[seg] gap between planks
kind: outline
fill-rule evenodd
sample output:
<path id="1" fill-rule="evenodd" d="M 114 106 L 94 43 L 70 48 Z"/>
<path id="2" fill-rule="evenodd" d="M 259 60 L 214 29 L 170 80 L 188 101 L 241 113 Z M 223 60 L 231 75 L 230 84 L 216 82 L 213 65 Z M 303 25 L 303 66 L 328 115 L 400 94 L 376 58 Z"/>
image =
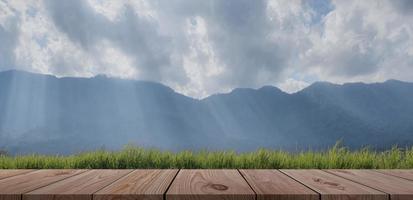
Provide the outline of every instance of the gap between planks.
<path id="1" fill-rule="evenodd" d="M 322 172 L 335 177 L 333 179 L 341 180 L 340 179 L 346 180 L 347 184 L 361 185 L 383 193 L 387 196 L 385 199 L 390 199 L 388 198 L 401 200 L 413 198 L 413 187 L 411 190 L 407 187 L 413 186 L 413 174 L 413 170 L 387 170 L 383 171 L 379 170 L 312 170 L 294 170 L 309 173 L 318 173 Z M 251 171 L 255 173 L 265 172 L 266 170 L 255 170 L 234 169 L 226 171 L 233 171 L 231 176 L 235 176 L 234 171 L 241 179 L 236 180 L 242 180 L 248 186 L 248 190 L 251 190 L 250 195 L 254 195 L 252 199 L 258 200 L 261 198 L 268 197 L 267 199 L 272 199 L 268 196 L 261 196 L 255 185 L 257 183 L 252 183 L 251 179 L 246 176 L 245 171 Z M 20 179 L 33 174 L 38 174 L 49 170 L 28 170 L 14 171 L 0 170 L 0 183 L 10 180 Z M 298 184 L 314 192 L 318 197 L 314 199 L 322 199 L 323 194 L 312 185 L 291 175 L 288 171 L 295 171 L 293 170 L 275 170 L 267 170 L 282 174 Z M 19 199 L 23 199 L 25 194 L 48 187 L 71 178 L 78 176 L 92 170 L 77 170 L 80 171 L 62 178 L 47 182 L 38 187 L 33 187 L 29 190 L 25 191 L 21 194 Z M 387 178 L 395 184 L 405 184 L 398 192 L 395 188 L 385 189 L 386 183 L 365 182 L 360 179 L 360 177 L 366 177 L 369 178 L 372 174 L 381 177 Z M 115 179 L 110 181 L 101 188 L 90 194 L 89 199 L 95 199 L 95 194 L 109 187 L 133 173 L 137 171 L 143 171 L 145 170 L 136 169 L 122 175 Z M 161 195 L 161 199 L 170 199 L 168 194 L 171 190 L 171 187 L 177 182 L 177 178 L 183 171 L 177 169 L 172 178 L 167 180 L 167 186 Z M 346 177 L 338 172 L 355 171 L 361 175 L 358 177 L 352 178 Z M 373 199 L 381 199 L 380 195 L 376 193 L 376 198 L 370 198 Z M 226 170 L 211 170 L 219 173 Z M 1 187 L 0 189 L 0 200 L 11 198 L 1 198 Z M 201 172 L 204 171 L 212 171 L 210 170 L 197 170 Z M 181 199 L 176 196 L 173 199 Z M 274 195 L 273 199 L 278 199 Z M 240 196 L 245 199 L 246 196 Z M 364 174 L 368 172 L 368 176 Z"/>

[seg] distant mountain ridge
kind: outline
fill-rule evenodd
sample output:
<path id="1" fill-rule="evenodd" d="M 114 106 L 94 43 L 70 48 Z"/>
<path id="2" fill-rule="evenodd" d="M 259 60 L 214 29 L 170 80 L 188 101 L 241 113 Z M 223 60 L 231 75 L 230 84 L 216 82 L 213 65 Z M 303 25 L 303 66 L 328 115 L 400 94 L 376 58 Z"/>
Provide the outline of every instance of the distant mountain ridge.
<path id="1" fill-rule="evenodd" d="M 170 150 L 229 149 L 244 151 L 265 148 L 292 150 L 309 149 L 322 149 L 332 145 L 338 140 L 353 148 L 369 145 L 376 148 L 387 148 L 397 144 L 401 146 L 413 144 L 413 83 L 391 80 L 379 84 L 349 83 L 341 85 L 324 82 L 317 82 L 298 92 L 291 94 L 286 93 L 275 87 L 265 86 L 259 89 L 235 89 L 229 93 L 212 95 L 200 100 L 185 96 L 162 84 L 151 82 L 110 78 L 103 76 L 88 78 L 77 78 L 71 77 L 57 78 L 53 76 L 12 70 L 0 72 L 0 149 L 6 149 L 14 153 L 55 153 L 64 154 L 99 148 L 118 149 L 127 143 Z"/>

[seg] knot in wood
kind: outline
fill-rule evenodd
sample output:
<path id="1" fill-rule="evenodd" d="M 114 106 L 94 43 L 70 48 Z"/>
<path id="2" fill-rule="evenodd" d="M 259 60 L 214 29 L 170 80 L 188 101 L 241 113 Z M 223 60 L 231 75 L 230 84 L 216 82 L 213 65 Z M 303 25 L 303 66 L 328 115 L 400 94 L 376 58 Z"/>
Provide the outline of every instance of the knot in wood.
<path id="1" fill-rule="evenodd" d="M 220 184 L 210 184 L 209 186 L 214 189 L 217 190 L 223 191 L 228 189 L 228 186 L 227 186 Z"/>

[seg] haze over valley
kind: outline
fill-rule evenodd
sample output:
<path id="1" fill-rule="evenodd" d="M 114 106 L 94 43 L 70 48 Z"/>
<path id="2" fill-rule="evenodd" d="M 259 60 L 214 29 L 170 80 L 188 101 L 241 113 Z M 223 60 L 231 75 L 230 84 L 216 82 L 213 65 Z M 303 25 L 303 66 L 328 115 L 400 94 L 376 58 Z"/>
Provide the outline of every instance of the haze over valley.
<path id="1" fill-rule="evenodd" d="M 154 147 L 167 150 L 198 150 L 202 149 L 247 151 L 261 148 L 282 149 L 291 151 L 309 149 L 321 149 L 334 145 L 336 141 L 342 140 L 344 145 L 355 148 L 367 145 L 376 148 L 388 148 L 396 144 L 403 146 L 413 144 L 413 83 L 394 80 L 374 84 L 354 83 L 339 85 L 326 82 L 317 82 L 296 93 L 288 94 L 275 87 L 267 86 L 257 89 L 239 88 L 224 94 L 215 94 L 200 100 L 185 96 L 160 83 L 111 78 L 100 76 L 89 78 L 57 77 L 12 70 L 0 72 L 0 148 L 5 149 L 12 153 L 54 153 L 65 154 L 100 148 L 117 149 L 128 143 L 146 147 Z"/>

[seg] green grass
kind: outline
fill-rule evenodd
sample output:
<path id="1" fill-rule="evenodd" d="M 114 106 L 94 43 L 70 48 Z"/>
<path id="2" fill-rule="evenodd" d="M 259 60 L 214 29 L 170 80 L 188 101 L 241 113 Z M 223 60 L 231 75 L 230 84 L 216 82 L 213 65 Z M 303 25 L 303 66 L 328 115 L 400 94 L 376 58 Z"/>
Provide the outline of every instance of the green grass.
<path id="1" fill-rule="evenodd" d="M 102 150 L 67 156 L 23 155 L 25 156 L 0 156 L 0 169 L 27 169 L 80 168 L 94 168 L 98 169 L 109 168 L 113 169 L 136 168 L 200 168 L 254 168 L 258 169 L 267 168 L 296 168 L 294 169 L 317 168 L 323 169 L 330 168 L 344 168 L 365 169 L 388 168 L 386 169 L 399 168 L 413 168 L 413 148 L 399 148 L 395 147 L 386 151 L 375 151 L 368 148 L 352 151 L 339 145 L 336 145 L 329 150 L 322 152 L 307 151 L 296 153 L 291 153 L 283 151 L 265 150 L 261 150 L 246 153 L 201 151 L 197 152 L 186 151 L 175 153 L 150 149 L 145 149 L 132 146 L 128 146 L 120 151 L 108 151 Z"/>

